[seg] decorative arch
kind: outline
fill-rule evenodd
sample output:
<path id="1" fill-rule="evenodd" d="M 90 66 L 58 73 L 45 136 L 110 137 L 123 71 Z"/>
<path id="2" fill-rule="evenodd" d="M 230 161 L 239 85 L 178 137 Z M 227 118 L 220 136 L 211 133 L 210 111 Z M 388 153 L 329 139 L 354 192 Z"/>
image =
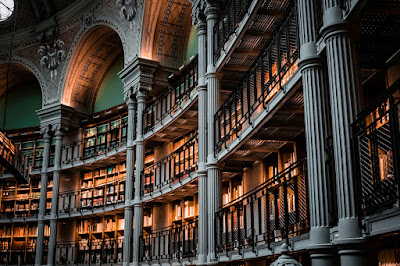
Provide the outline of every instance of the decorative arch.
<path id="1" fill-rule="evenodd" d="M 17 58 L 13 57 L 9 66 L 7 62 L 0 62 L 0 127 L 7 130 L 12 129 L 16 129 L 39 126 L 40 122 L 36 114 L 37 110 L 43 107 L 44 98 L 43 93 L 45 91 L 44 86 L 45 82 L 38 69 L 23 58 Z M 9 76 L 8 87 L 6 82 L 7 78 L 7 71 Z M 21 99 L 20 95 L 26 96 Z"/>
<path id="2" fill-rule="evenodd" d="M 159 1 L 146 1 L 145 6 L 143 20 L 142 42 L 141 47 L 141 56 L 147 58 L 161 62 L 164 65 L 175 67 L 180 67 L 185 60 L 190 34 L 192 28 L 191 7 L 189 0 L 161 0 Z M 184 47 L 184 49 L 179 48 Z"/>
<path id="3" fill-rule="evenodd" d="M 68 66 L 65 66 L 65 79 L 61 81 L 61 103 L 73 107 L 77 110 L 84 113 L 91 113 L 99 86 L 110 67 L 121 56 L 126 57 L 126 49 L 124 49 L 125 37 L 120 37 L 125 35 L 118 31 L 118 27 L 110 26 L 110 24 L 98 21 L 79 33 L 75 39 L 67 58 Z"/>

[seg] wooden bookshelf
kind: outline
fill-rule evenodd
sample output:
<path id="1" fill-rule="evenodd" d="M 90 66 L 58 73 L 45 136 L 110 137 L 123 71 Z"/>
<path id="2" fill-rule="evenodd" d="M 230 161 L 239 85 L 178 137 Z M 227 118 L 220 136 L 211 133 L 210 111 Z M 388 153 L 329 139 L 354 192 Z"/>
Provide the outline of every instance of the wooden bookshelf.
<path id="1" fill-rule="evenodd" d="M 107 167 L 99 168 L 92 171 L 83 172 L 81 182 L 81 208 L 90 208 L 113 204 L 124 202 L 125 198 L 125 189 L 126 167 L 126 163 L 124 163 L 111 165 Z"/>
<path id="2" fill-rule="evenodd" d="M 89 261 L 97 263 L 117 263 L 122 261 L 124 226 L 124 218 L 122 213 L 117 214 L 112 214 L 101 217 L 95 217 L 77 220 L 76 240 L 78 255 L 78 263 L 88 263 Z"/>

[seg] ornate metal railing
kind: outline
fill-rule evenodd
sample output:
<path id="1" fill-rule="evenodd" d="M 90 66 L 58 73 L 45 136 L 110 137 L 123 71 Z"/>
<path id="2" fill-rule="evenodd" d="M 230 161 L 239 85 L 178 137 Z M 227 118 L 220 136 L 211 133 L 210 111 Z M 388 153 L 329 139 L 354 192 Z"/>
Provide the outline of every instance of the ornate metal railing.
<path id="1" fill-rule="evenodd" d="M 150 232 L 142 237 L 142 244 L 140 245 L 142 261 L 147 262 L 167 259 L 172 260 L 177 259 L 192 258 L 197 256 L 198 230 L 198 224 L 197 219 L 184 225 L 176 225 L 178 226 L 164 228 Z"/>
<path id="2" fill-rule="evenodd" d="M 400 80 L 397 80 L 383 96 L 379 98 L 367 108 L 359 114 L 357 120 L 352 124 L 353 134 L 354 158 L 354 167 L 357 175 L 358 201 L 360 216 L 370 215 L 385 209 L 389 209 L 399 205 L 400 194 L 399 190 L 400 174 L 400 131 L 399 127 L 400 121 Z"/>
<path id="3" fill-rule="evenodd" d="M 144 169 L 143 174 L 143 183 L 142 194 L 147 194 L 157 190 L 166 185 L 171 185 L 178 182 L 188 177 L 197 170 L 198 164 L 198 134 L 189 140 L 182 146 L 152 165 Z"/>
<path id="4" fill-rule="evenodd" d="M 254 250 L 257 245 L 269 245 L 273 242 L 283 240 L 300 235 L 307 232 L 309 228 L 308 217 L 307 185 L 306 166 L 306 161 L 302 160 L 290 166 L 280 173 L 266 182 L 260 185 L 239 198 L 221 207 L 216 214 L 216 248 L 218 253 L 251 248 Z"/>
<path id="5" fill-rule="evenodd" d="M 25 183 L 29 183 L 29 178 L 30 168 L 25 164 L 24 159 L 20 151 L 18 151 L 12 143 L 10 139 L 9 139 L 0 131 L 0 162 L 2 166 L 20 182 Z"/>
<path id="6" fill-rule="evenodd" d="M 144 111 L 143 117 L 144 129 L 144 134 L 154 129 L 155 125 L 162 123 L 163 119 L 174 114 L 180 108 L 194 96 L 196 87 L 198 82 L 198 58 L 196 55 L 189 64 L 184 67 L 177 75 L 171 78 L 170 82 L 171 84 L 163 94 L 153 102 L 148 105 Z"/>
<path id="7" fill-rule="evenodd" d="M 85 139 L 66 144 L 63 145 L 61 149 L 61 164 L 72 164 L 75 162 L 84 160 L 96 157 L 107 153 L 113 151 L 117 151 L 122 147 L 126 146 L 126 136 L 127 124 L 123 121 L 118 128 L 110 128 L 108 131 L 101 134 L 91 136 L 90 139 Z M 114 130 L 120 130 L 121 132 L 125 132 L 125 134 L 121 134 L 117 139 L 111 139 L 110 136 Z M 106 141 L 101 143 L 100 136 L 105 136 Z M 95 144 L 91 145 L 92 138 L 95 140 Z"/>
<path id="8" fill-rule="evenodd" d="M 59 213 L 68 213 L 81 212 L 98 208 L 101 208 L 117 204 L 123 203 L 125 200 L 125 188 L 123 185 L 123 191 L 119 186 L 121 182 L 125 181 L 125 177 L 119 179 L 112 182 L 109 182 L 101 186 L 97 186 L 93 188 L 89 189 L 81 190 L 76 190 L 64 192 L 59 194 L 58 205 L 58 209 Z M 114 187 L 111 191 L 110 187 Z"/>
<path id="9" fill-rule="evenodd" d="M 275 31 L 272 38 L 266 45 L 236 89 L 231 94 L 216 113 L 214 119 L 215 123 L 216 137 L 215 152 L 217 153 L 225 148 L 247 128 L 267 105 L 270 100 L 281 90 L 283 86 L 292 76 L 297 69 L 297 62 L 299 54 L 298 49 L 298 41 L 295 9 L 293 8 Z"/>
<path id="10" fill-rule="evenodd" d="M 57 243 L 56 248 L 56 265 L 99 265 L 104 264 L 111 265 L 114 263 L 121 263 L 123 254 L 123 238 L 107 238 L 103 239 L 93 239 L 85 241 L 85 240 L 77 242 L 69 242 Z"/>
<path id="11" fill-rule="evenodd" d="M 223 49 L 225 44 L 234 33 L 239 23 L 243 18 L 247 11 L 251 3 L 251 0 L 229 0 L 226 4 L 216 23 L 213 28 L 214 44 L 214 60 L 218 58 L 222 49 Z"/>

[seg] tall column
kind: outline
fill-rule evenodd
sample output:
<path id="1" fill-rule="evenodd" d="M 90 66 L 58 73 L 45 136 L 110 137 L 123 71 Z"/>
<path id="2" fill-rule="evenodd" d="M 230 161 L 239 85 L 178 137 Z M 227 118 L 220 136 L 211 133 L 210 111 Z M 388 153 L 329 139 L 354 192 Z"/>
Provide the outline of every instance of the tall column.
<path id="1" fill-rule="evenodd" d="M 208 205 L 208 262 L 216 262 L 217 260 L 215 252 L 215 214 L 221 204 L 221 198 L 220 194 L 221 186 L 221 168 L 216 159 L 214 154 L 215 140 L 215 129 L 214 116 L 217 112 L 219 103 L 220 83 L 221 74 L 217 73 L 214 65 L 213 54 L 214 37 L 213 36 L 213 29 L 219 14 L 219 9 L 217 5 L 214 1 L 208 1 L 205 11 L 207 24 L 207 63 L 208 63 L 206 76 L 207 80 L 207 92 L 208 96 L 207 107 L 207 137 L 208 145 L 207 168 Z"/>
<path id="2" fill-rule="evenodd" d="M 41 184 L 39 205 L 38 224 L 38 230 L 36 242 L 35 266 L 41 266 L 42 264 L 44 243 L 44 217 L 46 210 L 47 182 L 48 184 L 48 170 L 50 151 L 51 140 L 50 131 L 49 127 L 45 127 L 41 129 L 43 136 L 44 140 L 43 157 L 41 173 Z"/>
<path id="3" fill-rule="evenodd" d="M 207 226 L 208 222 L 207 218 L 208 214 L 207 197 L 207 170 L 206 166 L 207 160 L 207 85 L 205 76 L 207 67 L 207 53 L 206 49 L 207 41 L 206 42 L 207 34 L 207 26 L 204 15 L 202 10 L 196 10 L 195 22 L 198 38 L 198 119 L 198 185 L 199 218 L 198 223 L 198 264 L 202 265 L 207 262 L 207 243 Z"/>
<path id="4" fill-rule="evenodd" d="M 325 70 L 318 54 L 316 44 L 318 27 L 316 19 L 315 0 L 298 0 L 298 15 L 300 47 L 300 65 L 303 83 L 304 100 L 307 159 L 310 227 L 310 244 L 307 248 L 311 254 L 312 266 L 325 266 L 336 265 L 334 256 L 335 250 L 334 246 L 330 242 L 329 192 L 330 194 L 328 178 L 325 164 L 326 160 L 325 145 L 325 141 L 327 137 L 327 125 L 329 117 L 327 110 L 327 83 Z"/>
<path id="5" fill-rule="evenodd" d="M 338 211 L 339 222 L 338 224 L 339 234 L 338 238 L 335 242 L 339 249 L 339 253 L 342 266 L 353 265 L 365 265 L 364 256 L 361 244 L 363 240 L 357 217 L 355 195 L 356 190 L 355 187 L 352 165 L 351 146 L 350 140 L 351 136 L 351 124 L 356 116 L 357 109 L 356 92 L 359 88 L 359 82 L 356 72 L 355 54 L 347 23 L 343 19 L 343 11 L 340 6 L 340 0 L 324 0 L 324 14 L 323 16 L 324 24 L 321 30 L 326 44 L 326 49 L 329 79 L 330 98 L 332 119 L 332 130 L 334 150 L 337 189 Z"/>
<path id="6" fill-rule="evenodd" d="M 50 229 L 49 241 L 48 252 L 48 265 L 50 266 L 54 265 L 55 259 L 55 254 L 57 231 L 57 216 L 58 206 L 59 184 L 60 173 L 61 159 L 61 153 L 63 134 L 61 126 L 57 126 L 55 137 L 56 141 L 55 146 L 55 152 L 53 178 L 52 198 L 51 203 Z"/>
<path id="7" fill-rule="evenodd" d="M 147 91 L 139 89 L 136 94 L 137 106 L 137 125 L 136 148 L 136 164 L 135 187 L 135 194 L 133 206 L 134 206 L 134 219 L 133 242 L 133 266 L 139 265 L 140 255 L 140 249 L 144 247 L 140 247 L 140 239 L 142 235 L 143 229 L 143 208 L 141 198 L 142 177 L 141 175 L 144 168 L 144 150 L 143 127 L 143 115 L 146 101 Z"/>
<path id="8" fill-rule="evenodd" d="M 134 144 L 136 129 L 135 120 L 136 104 L 131 91 L 128 91 L 126 98 L 126 102 L 128 110 L 128 121 L 127 136 L 126 159 L 126 170 L 125 193 L 124 222 L 124 233 L 123 256 L 123 266 L 129 266 L 131 258 L 132 240 L 133 221 L 132 198 L 134 186 L 133 178 L 134 178 L 135 155 Z"/>

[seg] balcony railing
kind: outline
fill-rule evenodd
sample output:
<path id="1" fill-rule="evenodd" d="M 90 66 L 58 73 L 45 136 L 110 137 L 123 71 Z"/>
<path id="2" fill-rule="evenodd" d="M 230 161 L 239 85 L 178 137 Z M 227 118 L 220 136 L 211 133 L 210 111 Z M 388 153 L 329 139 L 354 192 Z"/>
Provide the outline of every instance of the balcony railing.
<path id="1" fill-rule="evenodd" d="M 61 151 L 61 160 L 62 164 L 72 164 L 75 162 L 84 160 L 96 157 L 108 153 L 106 152 L 116 151 L 120 148 L 126 146 L 126 141 L 127 119 L 123 119 L 122 123 L 115 127 L 111 127 L 105 132 L 88 137 L 81 140 L 63 145 Z"/>
<path id="2" fill-rule="evenodd" d="M 231 94 L 216 113 L 214 118 L 215 122 L 216 138 L 215 150 L 217 153 L 224 149 L 248 127 L 267 106 L 269 101 L 281 90 L 283 86 L 292 76 L 297 69 L 297 60 L 299 55 L 298 48 L 297 26 L 296 22 L 295 9 L 292 9 L 286 18 L 274 32 L 273 37 L 266 45 L 237 88 Z"/>
<path id="3" fill-rule="evenodd" d="M 56 265 L 97 265 L 106 264 L 111 265 L 114 263 L 121 263 L 123 254 L 123 238 L 108 238 L 104 239 L 93 239 L 89 241 L 69 242 L 57 243 L 56 248 Z"/>
<path id="4" fill-rule="evenodd" d="M 198 164 L 198 137 L 197 135 L 193 137 L 182 146 L 171 153 L 162 159 L 156 162 L 152 165 L 144 169 L 143 174 L 143 183 L 142 194 L 147 194 L 157 190 L 166 185 L 170 185 L 179 182 L 188 177 L 197 170 Z"/>
<path id="5" fill-rule="evenodd" d="M 219 253 L 250 248 L 254 250 L 256 246 L 265 244 L 269 246 L 272 242 L 284 240 L 308 232 L 308 207 L 306 181 L 306 161 L 302 160 L 290 166 L 280 173 L 266 182 L 255 188 L 239 198 L 221 207 L 216 214 L 216 248 Z"/>
<path id="6" fill-rule="evenodd" d="M 109 206 L 125 202 L 125 190 L 124 186 L 121 186 L 121 182 L 125 181 L 125 177 L 91 189 L 70 191 L 59 194 L 58 205 L 58 209 L 59 213 L 68 213 L 81 212 Z"/>
<path id="7" fill-rule="evenodd" d="M 354 166 L 357 176 L 358 200 L 358 204 L 361 217 L 368 215 L 387 209 L 399 206 L 400 192 L 400 131 L 399 127 L 400 117 L 399 113 L 400 109 L 400 80 L 397 80 L 383 96 L 379 98 L 368 108 L 358 115 L 357 120 L 352 124 L 353 131 L 354 159 Z"/>
<path id="8" fill-rule="evenodd" d="M 146 107 L 143 114 L 144 132 L 145 133 L 153 130 L 156 125 L 161 124 L 166 117 L 171 116 L 179 110 L 183 106 L 194 96 L 197 84 L 198 84 L 198 58 L 196 55 L 189 64 L 184 67 L 176 77 L 171 78 L 171 84 L 163 94 L 156 100 Z"/>
<path id="9" fill-rule="evenodd" d="M 229 0 L 225 6 L 213 29 L 214 43 L 214 60 L 218 58 L 218 56 L 223 48 L 225 44 L 234 33 L 239 23 L 243 18 L 246 13 L 251 2 L 250 0 Z"/>
<path id="10" fill-rule="evenodd" d="M 9 139 L 0 131 L 0 162 L 2 166 L 20 182 L 25 183 L 29 183 L 29 174 L 30 170 L 28 166 L 24 161 L 24 159 L 20 151 L 18 151 L 12 143 L 10 139 Z"/>
<path id="11" fill-rule="evenodd" d="M 0 243 L 0 265 L 34 265 L 35 252 L 36 244 L 32 243 L 11 244 Z"/>
<path id="12" fill-rule="evenodd" d="M 148 262 L 166 259 L 169 260 L 177 260 L 187 258 L 192 258 L 197 256 L 198 230 L 198 222 L 196 220 L 185 225 L 179 225 L 175 227 L 170 227 L 152 231 L 142 237 L 141 254 L 143 262 Z"/>

